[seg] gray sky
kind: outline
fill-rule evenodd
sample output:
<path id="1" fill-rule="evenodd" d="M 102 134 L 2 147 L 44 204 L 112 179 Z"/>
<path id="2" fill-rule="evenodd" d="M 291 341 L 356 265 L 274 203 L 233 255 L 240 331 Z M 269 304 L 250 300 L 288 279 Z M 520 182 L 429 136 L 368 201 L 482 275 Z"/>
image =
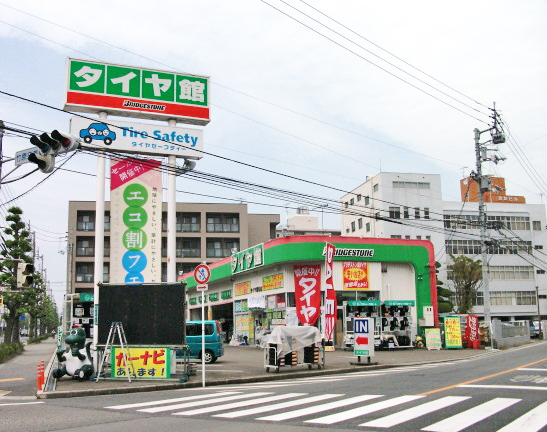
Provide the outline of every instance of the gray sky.
<path id="1" fill-rule="evenodd" d="M 543 1 L 377 2 L 367 1 L 286 1 L 328 27 L 324 27 L 279 0 L 214 2 L 210 1 L 55 2 L 0 0 L 0 90 L 62 109 L 65 100 L 65 58 L 72 57 L 161 69 L 168 69 L 211 76 L 211 123 L 204 128 L 205 151 L 347 191 L 364 182 L 365 176 L 384 171 L 441 173 L 444 200 L 459 200 L 459 179 L 474 167 L 473 128 L 487 129 L 489 109 L 494 101 L 511 133 L 511 140 L 499 148 L 507 160 L 498 166 L 486 166 L 486 172 L 506 177 L 508 195 L 524 195 L 529 203 L 540 203 L 547 187 L 542 177 L 547 159 L 547 79 L 547 4 Z M 95 200 L 96 156 L 78 154 L 62 167 L 91 175 L 60 171 L 36 187 L 46 176 L 39 172 L 0 188 L 0 217 L 3 227 L 7 207 L 18 204 L 36 231 L 38 247 L 57 299 L 62 298 L 66 276 L 66 243 L 68 200 Z M 282 222 L 297 204 L 180 178 L 177 182 L 177 201 L 220 202 L 217 198 L 193 195 L 188 192 L 259 203 L 249 205 L 251 212 L 280 213 Z M 207 156 L 196 165 L 200 171 L 336 199 L 344 194 Z M 68 130 L 70 115 L 0 94 L 0 120 L 40 131 Z M 28 139 L 8 136 L 4 137 L 4 157 L 31 146 Z M 325 227 L 340 227 L 340 215 L 326 215 Z M 27 164 L 8 177 L 13 180 L 30 170 Z M 3 176 L 13 168 L 13 162 L 2 166 Z"/>

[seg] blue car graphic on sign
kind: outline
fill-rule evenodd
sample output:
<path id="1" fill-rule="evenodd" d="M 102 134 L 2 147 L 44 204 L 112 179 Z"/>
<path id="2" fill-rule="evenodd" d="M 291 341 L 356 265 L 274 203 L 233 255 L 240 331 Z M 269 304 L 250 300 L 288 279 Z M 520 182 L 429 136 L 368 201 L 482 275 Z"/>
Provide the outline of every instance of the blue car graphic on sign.
<path id="1" fill-rule="evenodd" d="M 94 140 L 100 140 L 104 142 L 104 144 L 109 145 L 117 138 L 115 132 L 109 130 L 108 126 L 102 123 L 91 123 L 87 129 L 80 130 L 80 137 L 83 138 L 84 142 L 89 144 Z"/>

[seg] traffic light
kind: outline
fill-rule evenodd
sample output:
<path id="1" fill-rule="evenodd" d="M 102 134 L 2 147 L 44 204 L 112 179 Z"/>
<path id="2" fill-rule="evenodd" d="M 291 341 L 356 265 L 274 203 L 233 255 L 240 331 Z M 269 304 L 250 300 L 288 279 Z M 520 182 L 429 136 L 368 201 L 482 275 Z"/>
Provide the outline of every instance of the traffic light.
<path id="1" fill-rule="evenodd" d="M 31 275 L 34 273 L 34 265 L 29 263 L 19 262 L 17 266 L 17 287 L 22 288 L 31 286 L 35 278 Z"/>
<path id="2" fill-rule="evenodd" d="M 42 154 L 29 154 L 28 161 L 36 164 L 41 171 L 45 173 L 49 173 L 53 171 L 55 164 L 55 156 L 62 153 L 73 151 L 79 148 L 80 144 L 80 139 L 72 134 L 61 132 L 57 130 L 53 130 L 50 134 L 46 133 L 42 133 L 40 136 L 35 135 L 30 138 L 30 142 L 39 148 Z"/>

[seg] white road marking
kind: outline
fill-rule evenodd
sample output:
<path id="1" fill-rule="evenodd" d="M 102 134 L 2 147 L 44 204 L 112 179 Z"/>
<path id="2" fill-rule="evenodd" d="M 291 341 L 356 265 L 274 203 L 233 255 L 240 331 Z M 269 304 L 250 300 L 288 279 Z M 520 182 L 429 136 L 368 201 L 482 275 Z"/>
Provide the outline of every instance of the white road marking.
<path id="1" fill-rule="evenodd" d="M 230 403 L 231 404 L 220 405 L 187 411 L 174 413 L 172 415 L 189 416 L 203 414 L 212 412 L 245 407 L 245 406 L 256 405 L 264 403 L 267 403 L 284 399 L 293 398 L 306 395 L 306 393 L 286 393 L 288 394 L 277 395 L 268 397 Z M 292 404 L 296 403 L 295 401 L 291 401 Z"/>
<path id="2" fill-rule="evenodd" d="M 545 402 L 518 418 L 501 429 L 497 432 L 537 432 L 547 425 L 547 402 Z"/>
<path id="3" fill-rule="evenodd" d="M 361 426 L 387 428 L 419 417 L 466 400 L 471 398 L 470 397 L 448 396 L 440 399 L 425 403 L 412 408 L 407 409 L 363 424 L 358 424 Z"/>
<path id="4" fill-rule="evenodd" d="M 520 399 L 506 398 L 496 398 L 492 400 L 450 417 L 422 429 L 422 430 L 432 432 L 458 432 L 478 422 L 487 418 L 520 401 Z"/>
<path id="5" fill-rule="evenodd" d="M 425 397 L 423 396 L 402 396 L 365 406 L 342 412 L 310 420 L 305 421 L 305 423 L 328 424 L 332 424 L 357 417 L 370 413 L 398 405 Z"/>
<path id="6" fill-rule="evenodd" d="M 516 390 L 514 389 L 523 390 L 543 390 L 543 391 L 547 390 L 547 387 L 531 386 L 525 386 L 505 385 L 461 385 L 456 387 L 473 388 L 478 388 L 507 389 L 511 389 Z"/>
<path id="7" fill-rule="evenodd" d="M 202 405 L 208 405 L 220 402 L 224 402 L 229 401 L 240 399 L 250 398 L 258 396 L 263 396 L 271 394 L 266 392 L 261 392 L 257 393 L 253 393 L 233 396 L 220 397 L 216 394 L 208 399 L 199 401 L 191 402 L 180 404 L 171 405 L 164 407 L 160 407 L 138 410 L 139 412 L 154 413 L 187 408 L 191 408 Z"/>
<path id="8" fill-rule="evenodd" d="M 324 394 L 322 395 L 314 396 L 293 401 L 282 403 L 266 406 L 243 410 L 230 413 L 215 415 L 214 417 L 230 418 L 234 418 L 252 415 L 261 413 L 271 411 L 288 408 L 309 403 L 318 402 L 323 400 L 330 399 L 337 397 L 344 396 L 343 394 Z"/>
<path id="9" fill-rule="evenodd" d="M 518 371 L 540 371 L 547 372 L 547 368 L 519 368 Z"/>
<path id="10" fill-rule="evenodd" d="M 314 406 L 284 413 L 277 414 L 269 416 L 257 418 L 256 420 L 275 421 L 280 421 L 308 415 L 326 411 L 327 410 L 342 407 L 376 398 L 383 396 L 381 395 L 362 395 L 342 400 Z"/>
<path id="11" fill-rule="evenodd" d="M 1 403 L 0 406 L 13 406 L 22 405 L 37 404 L 41 404 L 45 402 L 41 401 L 37 401 L 35 402 L 29 402 L 11 403 Z"/>
<path id="12" fill-rule="evenodd" d="M 192 400 L 197 400 L 201 399 L 210 398 L 212 395 L 207 395 L 187 396 L 185 397 L 169 399 L 152 401 L 148 402 L 120 405 L 106 407 L 104 408 L 117 410 L 134 408 L 159 405 Z M 239 394 L 241 392 L 224 392 L 220 393 L 215 393 L 214 397 L 231 395 L 235 394 Z"/>

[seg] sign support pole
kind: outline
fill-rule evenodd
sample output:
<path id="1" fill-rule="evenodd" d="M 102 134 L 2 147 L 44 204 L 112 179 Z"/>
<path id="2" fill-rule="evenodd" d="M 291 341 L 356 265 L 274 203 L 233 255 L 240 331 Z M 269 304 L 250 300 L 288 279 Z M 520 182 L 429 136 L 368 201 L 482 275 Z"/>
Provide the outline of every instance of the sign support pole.
<path id="1" fill-rule="evenodd" d="M 105 202 L 105 186 L 106 154 L 103 152 L 99 152 L 99 156 L 97 160 L 96 208 L 95 217 L 95 245 L 94 268 L 94 305 L 93 328 L 93 345 L 96 349 L 98 342 L 98 324 L 99 302 L 99 283 L 102 283 L 103 279 L 104 251 L 104 224 Z M 104 112 L 99 112 L 99 120 L 106 120 L 108 115 Z M 97 351 L 95 351 L 95 359 L 98 367 L 98 358 Z M 68 293 L 69 287 L 66 288 Z"/>
<path id="2" fill-rule="evenodd" d="M 201 354 L 202 360 L 202 387 L 205 387 L 205 321 L 205 317 L 204 313 L 205 309 L 205 299 L 204 290 L 202 290 L 201 296 L 202 296 L 201 300 L 202 300 L 201 304 L 202 320 L 202 327 L 201 331 L 202 335 L 202 356 Z"/>
<path id="3" fill-rule="evenodd" d="M 168 155 L 168 171 L 167 176 L 168 180 L 167 197 L 167 282 L 172 283 L 176 282 L 176 177 L 175 173 L 176 165 L 176 155 Z M 176 120 L 169 120 L 168 123 L 170 127 L 176 127 Z"/>

